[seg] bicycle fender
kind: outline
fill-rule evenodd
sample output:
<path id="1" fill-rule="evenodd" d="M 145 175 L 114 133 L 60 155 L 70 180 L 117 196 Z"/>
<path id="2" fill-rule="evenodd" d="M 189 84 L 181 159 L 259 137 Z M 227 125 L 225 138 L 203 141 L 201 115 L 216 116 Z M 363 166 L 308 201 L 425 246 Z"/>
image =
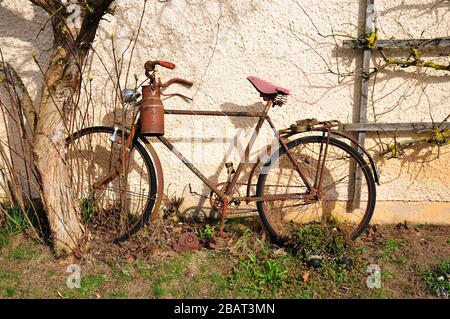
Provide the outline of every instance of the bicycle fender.
<path id="1" fill-rule="evenodd" d="M 361 151 L 369 160 L 369 161 L 374 178 L 377 185 L 380 185 L 379 174 L 378 170 L 376 166 L 375 162 L 369 152 L 353 138 L 341 132 L 332 130 L 334 131 L 330 132 L 333 134 L 331 135 L 336 135 L 346 139 L 355 144 L 357 149 Z M 303 132 L 294 133 L 286 134 L 286 137 L 289 137 L 303 133 Z"/>
<path id="2" fill-rule="evenodd" d="M 143 141 L 146 148 L 150 154 L 151 157 L 154 162 L 155 167 L 157 175 L 157 197 L 154 209 L 151 215 L 151 220 L 154 220 L 158 218 L 158 213 L 163 199 L 164 181 L 163 171 L 161 163 L 156 151 L 148 140 L 144 137 L 140 136 L 139 138 Z"/>

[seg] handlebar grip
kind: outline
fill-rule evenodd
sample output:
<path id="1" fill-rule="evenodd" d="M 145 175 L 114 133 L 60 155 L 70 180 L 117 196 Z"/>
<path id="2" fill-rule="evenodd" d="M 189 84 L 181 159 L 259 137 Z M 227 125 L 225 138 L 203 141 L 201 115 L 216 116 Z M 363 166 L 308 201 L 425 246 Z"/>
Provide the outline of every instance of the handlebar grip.
<path id="1" fill-rule="evenodd" d="M 175 69 L 176 65 L 173 63 L 166 61 L 161 60 L 157 62 L 159 63 L 158 64 L 163 67 L 170 69 Z"/>
<path id="2" fill-rule="evenodd" d="M 161 61 L 163 60 L 158 61 L 154 61 L 150 60 L 145 63 L 144 67 L 147 73 L 148 72 L 154 72 L 155 70 L 155 66 L 158 65 L 170 69 L 175 69 L 175 64 L 167 61 Z"/>

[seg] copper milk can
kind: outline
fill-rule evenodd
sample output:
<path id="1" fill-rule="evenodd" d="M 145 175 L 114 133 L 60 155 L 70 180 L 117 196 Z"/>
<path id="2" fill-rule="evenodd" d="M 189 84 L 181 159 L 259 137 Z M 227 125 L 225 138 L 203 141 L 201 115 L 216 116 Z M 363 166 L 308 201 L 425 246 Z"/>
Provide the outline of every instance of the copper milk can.
<path id="1" fill-rule="evenodd" d="M 154 90 L 150 85 L 145 85 L 147 86 L 142 86 L 142 103 L 140 107 L 141 131 L 141 135 L 154 136 L 159 136 L 164 135 L 164 108 L 163 104 L 161 100 L 161 96 L 160 87 L 156 86 Z"/>

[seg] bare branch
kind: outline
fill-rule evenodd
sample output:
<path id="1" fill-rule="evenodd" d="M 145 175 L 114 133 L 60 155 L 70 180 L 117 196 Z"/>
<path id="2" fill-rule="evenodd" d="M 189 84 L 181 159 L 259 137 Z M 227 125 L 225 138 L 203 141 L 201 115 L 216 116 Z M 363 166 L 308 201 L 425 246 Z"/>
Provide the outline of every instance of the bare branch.
<path id="1" fill-rule="evenodd" d="M 50 14 L 52 14 L 59 9 L 62 5 L 62 3 L 58 0 L 30 0 L 33 4 L 40 7 L 46 11 Z"/>

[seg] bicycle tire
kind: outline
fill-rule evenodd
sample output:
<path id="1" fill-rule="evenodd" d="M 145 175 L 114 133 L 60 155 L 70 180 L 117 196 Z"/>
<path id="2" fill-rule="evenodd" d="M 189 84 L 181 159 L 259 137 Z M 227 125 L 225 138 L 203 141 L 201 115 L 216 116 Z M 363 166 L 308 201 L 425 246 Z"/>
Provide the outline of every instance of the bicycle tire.
<path id="1" fill-rule="evenodd" d="M 362 234 L 369 224 L 375 208 L 376 200 L 376 188 L 374 178 L 369 165 L 358 152 L 356 149 L 345 143 L 334 138 L 330 138 L 330 145 L 334 146 L 344 151 L 354 159 L 361 169 L 366 180 L 366 184 L 368 188 L 367 192 L 368 196 L 366 209 L 363 217 L 360 221 L 357 227 L 350 235 L 350 239 L 354 240 Z M 268 213 L 264 207 L 264 201 L 257 201 L 257 207 L 260 217 L 265 228 L 269 234 L 273 242 L 282 246 L 286 241 L 288 236 L 281 234 L 271 222 Z M 262 171 L 259 176 L 257 184 L 256 196 L 260 197 L 264 196 L 266 179 L 274 165 L 280 157 L 286 153 L 284 148 L 280 147 L 279 151 L 272 154 L 270 158 L 265 164 Z M 291 141 L 287 143 L 288 150 L 290 150 L 300 145 L 305 145 L 309 143 L 319 143 L 323 145 L 327 142 L 327 137 L 323 136 L 306 136 Z"/>
<path id="2" fill-rule="evenodd" d="M 132 143 L 130 154 L 133 150 L 137 150 L 147 170 L 149 189 L 146 197 L 146 202 L 143 206 L 142 214 L 137 217 L 134 223 L 130 224 L 129 228 L 120 232 L 114 236 L 113 242 L 118 242 L 126 240 L 139 231 L 148 221 L 151 215 L 155 203 L 157 191 L 157 183 L 156 174 L 153 162 L 151 158 L 143 145 L 135 138 Z M 93 134 L 104 133 L 111 136 L 115 130 L 114 128 L 105 126 L 95 126 L 93 127 L 85 128 L 72 134 L 66 138 L 66 145 L 69 150 L 71 145 L 81 138 Z M 127 132 L 123 132 L 119 130 L 115 133 L 119 136 L 123 136 L 126 141 L 129 135 Z"/>

